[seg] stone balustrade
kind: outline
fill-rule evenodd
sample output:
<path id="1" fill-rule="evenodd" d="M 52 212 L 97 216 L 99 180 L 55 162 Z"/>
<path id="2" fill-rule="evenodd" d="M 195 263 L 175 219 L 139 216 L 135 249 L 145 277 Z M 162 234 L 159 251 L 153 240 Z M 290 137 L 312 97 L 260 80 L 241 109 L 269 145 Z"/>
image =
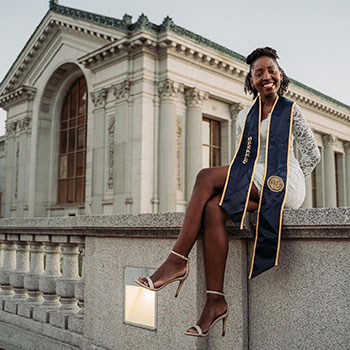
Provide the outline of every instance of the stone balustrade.
<path id="1" fill-rule="evenodd" d="M 39 232 L 35 234 L 22 233 L 20 228 L 18 234 L 10 233 L 0 233 L 0 248 L 2 259 L 2 266 L 0 270 L 0 307 L 1 311 L 27 318 L 39 322 L 48 324 L 80 334 L 83 330 L 83 277 L 79 275 L 78 267 L 79 259 L 84 250 L 84 236 L 43 234 Z"/>
<path id="2" fill-rule="evenodd" d="M 124 323 L 124 270 L 125 266 L 156 267 L 165 259 L 175 240 L 183 220 L 183 213 L 148 214 L 109 216 L 101 215 L 76 217 L 0 219 L 0 349 L 63 349 L 101 350 L 128 349 L 209 349 L 256 350 L 293 349 L 342 350 L 350 348 L 350 304 L 349 289 L 350 208 L 324 208 L 326 209 L 285 210 L 279 266 L 250 281 L 247 278 L 253 241 L 255 214 L 247 216 L 244 230 L 240 231 L 228 222 L 230 252 L 228 257 L 225 282 L 225 292 L 230 314 L 225 338 L 220 336 L 219 327 L 215 327 L 209 338 L 203 339 L 182 336 L 182 332 L 195 323 L 200 314 L 204 300 L 205 287 L 201 238 L 191 251 L 191 273 L 177 300 L 173 296 L 176 285 L 171 285 L 158 293 L 158 318 L 156 331 L 140 328 Z"/>

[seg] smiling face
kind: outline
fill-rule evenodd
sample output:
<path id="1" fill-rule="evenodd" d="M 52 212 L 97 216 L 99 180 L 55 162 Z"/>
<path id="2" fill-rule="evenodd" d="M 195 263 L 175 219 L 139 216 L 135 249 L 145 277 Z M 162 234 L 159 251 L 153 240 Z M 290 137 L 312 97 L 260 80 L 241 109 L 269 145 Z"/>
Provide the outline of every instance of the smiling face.
<path id="1" fill-rule="evenodd" d="M 267 98 L 276 97 L 281 84 L 282 74 L 276 62 L 272 57 L 264 56 L 259 58 L 252 64 L 251 71 L 251 85 L 259 92 L 261 96 Z"/>

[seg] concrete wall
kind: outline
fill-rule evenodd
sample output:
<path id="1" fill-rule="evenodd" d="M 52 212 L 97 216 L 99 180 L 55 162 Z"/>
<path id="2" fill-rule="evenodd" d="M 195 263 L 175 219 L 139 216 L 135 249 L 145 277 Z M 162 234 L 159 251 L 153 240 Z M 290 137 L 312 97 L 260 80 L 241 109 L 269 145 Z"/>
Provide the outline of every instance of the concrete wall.
<path id="1" fill-rule="evenodd" d="M 123 274 L 125 266 L 156 268 L 163 262 L 172 248 L 183 219 L 183 214 L 179 213 L 108 216 L 90 216 L 69 218 L 0 219 L 0 238 L 3 244 L 12 239 L 25 240 L 32 234 L 35 241 L 72 242 L 79 237 L 85 236 L 85 252 L 84 273 L 85 279 L 84 326 L 79 333 L 68 324 L 68 328 L 49 322 L 43 323 L 8 312 L 6 299 L 5 308 L 0 311 L 0 346 L 19 349 L 34 349 L 35 338 L 39 349 L 67 349 L 164 349 L 267 350 L 276 349 L 339 350 L 350 349 L 349 325 L 350 321 L 350 286 L 348 276 L 350 261 L 350 208 L 285 210 L 279 265 L 248 282 L 248 276 L 253 240 L 249 227 L 254 228 L 255 215 L 247 217 L 245 230 L 239 231 L 229 223 L 229 249 L 224 290 L 229 307 L 229 315 L 225 338 L 220 335 L 221 325 L 215 326 L 209 338 L 200 339 L 183 335 L 184 331 L 198 321 L 205 299 L 205 288 L 201 237 L 190 254 L 190 275 L 177 299 L 174 298 L 175 284 L 169 286 L 157 294 L 158 321 L 156 330 L 148 330 L 123 323 L 124 293 L 124 279 Z"/>

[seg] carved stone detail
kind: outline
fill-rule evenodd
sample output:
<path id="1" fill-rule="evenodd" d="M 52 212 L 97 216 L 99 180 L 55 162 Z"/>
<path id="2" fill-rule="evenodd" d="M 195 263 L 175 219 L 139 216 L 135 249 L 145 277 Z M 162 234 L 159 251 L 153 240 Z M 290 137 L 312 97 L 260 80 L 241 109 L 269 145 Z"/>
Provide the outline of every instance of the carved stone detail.
<path id="1" fill-rule="evenodd" d="M 114 86 L 113 87 L 113 93 L 117 100 L 128 100 L 130 95 L 130 90 L 131 82 L 128 80 L 126 80 L 121 83 Z"/>
<path id="2" fill-rule="evenodd" d="M 209 98 L 209 93 L 205 92 L 204 92 L 196 88 L 188 88 L 187 90 L 186 88 L 185 96 L 188 107 L 202 107 L 203 101 Z"/>
<path id="3" fill-rule="evenodd" d="M 176 98 L 178 90 L 178 88 L 177 84 L 173 81 L 169 79 L 167 79 L 159 83 L 159 89 L 160 97 L 163 98 Z"/>
<path id="4" fill-rule="evenodd" d="M 115 122 L 115 117 L 111 116 L 108 123 L 108 144 L 109 142 L 108 149 L 108 189 L 113 189 L 114 185 L 114 142 Z"/>
<path id="5" fill-rule="evenodd" d="M 328 134 L 323 136 L 323 142 L 325 147 L 333 147 L 335 144 L 337 140 L 336 136 L 335 136 L 332 134 Z"/>
<path id="6" fill-rule="evenodd" d="M 236 119 L 239 113 L 244 107 L 241 103 L 232 103 L 234 104 L 230 105 L 230 111 L 231 117 L 232 119 Z"/>
<path id="7" fill-rule="evenodd" d="M 17 126 L 17 122 L 13 121 L 15 122 L 8 122 L 6 119 L 6 136 L 9 137 L 13 136 L 15 134 Z"/>
<path id="8" fill-rule="evenodd" d="M 344 142 L 343 146 L 344 144 L 344 147 L 345 153 L 350 154 L 350 143 L 349 141 L 345 141 L 347 142 Z"/>
<path id="9" fill-rule="evenodd" d="M 20 132 L 29 132 L 30 130 L 30 126 L 31 118 L 29 117 L 25 117 L 19 121 L 18 124 L 18 125 Z"/>
<path id="10" fill-rule="evenodd" d="M 108 89 L 107 88 L 103 88 L 101 89 L 91 93 L 91 95 L 90 93 L 91 99 L 95 107 L 105 107 L 106 102 L 108 93 Z"/>
<path id="11" fill-rule="evenodd" d="M 10 122 L 6 121 L 6 133 L 7 137 L 9 137 L 26 132 L 29 133 L 31 130 L 31 118 L 29 117 L 25 117 L 22 119 Z"/>

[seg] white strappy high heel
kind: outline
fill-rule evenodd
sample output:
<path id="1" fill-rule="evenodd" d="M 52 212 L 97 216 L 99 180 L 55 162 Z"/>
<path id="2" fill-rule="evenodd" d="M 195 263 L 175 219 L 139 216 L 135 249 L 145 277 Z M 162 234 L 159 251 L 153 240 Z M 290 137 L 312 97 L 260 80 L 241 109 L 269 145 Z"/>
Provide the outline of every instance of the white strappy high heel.
<path id="1" fill-rule="evenodd" d="M 197 333 L 190 332 L 188 331 L 184 332 L 185 335 L 187 335 L 199 337 L 207 337 L 210 333 L 211 330 L 215 324 L 221 320 L 223 320 L 222 335 L 223 336 L 225 336 L 225 331 L 227 318 L 228 314 L 228 309 L 225 313 L 217 317 L 212 323 L 209 328 L 207 332 L 203 333 L 203 332 L 200 326 L 196 324 L 195 326 L 191 327 L 197 330 Z M 222 296 L 224 296 L 224 294 L 220 292 L 208 290 L 207 291 L 208 294 L 216 294 Z"/>
<path id="2" fill-rule="evenodd" d="M 186 271 L 184 275 L 170 280 L 162 285 L 158 287 L 155 287 L 152 280 L 148 277 L 145 277 L 148 283 L 148 285 L 145 284 L 138 280 L 135 280 L 135 283 L 149 290 L 156 292 L 158 292 L 169 284 L 174 282 L 179 281 L 179 284 L 175 294 L 175 297 L 177 297 L 181 289 L 184 282 L 187 278 L 189 274 L 189 266 L 188 261 L 189 263 L 189 257 L 187 257 L 176 252 L 172 250 L 171 253 L 177 256 L 186 261 Z"/>

